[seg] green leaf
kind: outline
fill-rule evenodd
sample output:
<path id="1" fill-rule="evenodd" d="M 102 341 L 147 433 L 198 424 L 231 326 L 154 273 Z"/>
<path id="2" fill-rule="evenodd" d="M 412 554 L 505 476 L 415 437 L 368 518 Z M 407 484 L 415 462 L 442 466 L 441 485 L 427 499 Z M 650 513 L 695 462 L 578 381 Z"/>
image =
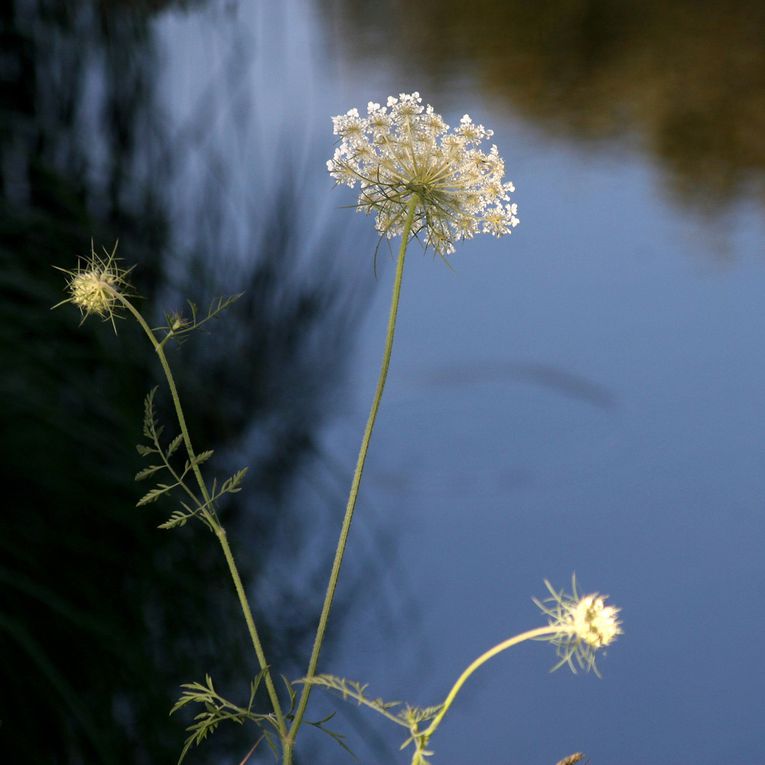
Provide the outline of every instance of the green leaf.
<path id="1" fill-rule="evenodd" d="M 144 405 L 144 412 L 143 433 L 146 438 L 152 440 L 154 439 L 157 425 L 155 409 L 154 408 L 154 398 L 158 389 L 157 385 L 149 391 L 145 398 Z"/>
<path id="2" fill-rule="evenodd" d="M 225 480 L 221 488 L 221 494 L 228 493 L 238 493 L 241 489 L 240 485 L 245 476 L 248 471 L 249 467 L 244 467 L 229 478 Z"/>
<path id="3" fill-rule="evenodd" d="M 219 297 L 211 301 L 205 315 L 200 314 L 198 307 L 194 302 L 187 300 L 190 316 L 186 317 L 178 313 L 166 314 L 166 326 L 159 328 L 167 332 L 167 338 L 177 342 L 181 343 L 194 331 L 215 318 L 242 296 L 243 292 L 232 295 Z"/>
<path id="4" fill-rule="evenodd" d="M 211 302 L 208 312 L 207 319 L 213 318 L 229 307 L 241 297 L 245 293 L 241 292 L 228 296 L 224 296 L 218 297 L 215 301 Z"/>
<path id="5" fill-rule="evenodd" d="M 157 472 L 165 467 L 164 465 L 152 465 L 143 469 L 136 474 L 135 479 L 137 481 L 141 481 Z"/>
<path id="6" fill-rule="evenodd" d="M 289 710 L 291 713 L 294 708 L 296 699 L 296 693 L 292 684 L 286 676 L 280 675 L 286 687 L 289 697 L 290 701 Z"/>
<path id="7" fill-rule="evenodd" d="M 185 525 L 189 520 L 199 515 L 207 506 L 207 505 L 193 509 L 189 507 L 185 502 L 180 502 L 185 511 L 178 510 L 174 511 L 168 520 L 158 526 L 161 529 L 171 529 Z"/>
<path id="8" fill-rule="evenodd" d="M 170 711 L 171 715 L 189 704 L 195 703 L 204 708 L 193 717 L 193 722 L 186 729 L 188 734 L 178 763 L 182 762 L 192 747 L 200 745 L 223 721 L 229 721 L 242 726 L 248 719 L 263 729 L 263 735 L 268 739 L 270 735 L 266 728 L 266 723 L 276 727 L 277 725 L 274 715 L 265 715 L 253 713 L 250 708 L 244 709 L 219 695 L 215 690 L 210 676 L 206 674 L 204 684 L 198 682 L 183 684 L 181 696 Z M 257 677 L 252 684 L 259 682 Z"/>
<path id="9" fill-rule="evenodd" d="M 168 520 L 161 524 L 159 524 L 157 528 L 167 530 L 185 525 L 188 521 L 190 517 L 189 515 L 180 511 L 174 511 Z"/>
<path id="10" fill-rule="evenodd" d="M 248 710 L 251 710 L 258 689 L 264 677 L 266 669 L 262 669 L 253 679 L 250 684 L 250 695 L 248 705 Z"/>
<path id="11" fill-rule="evenodd" d="M 168 458 L 177 450 L 183 439 L 183 434 L 178 434 L 170 443 L 167 448 L 166 455 Z"/>
<path id="12" fill-rule="evenodd" d="M 174 485 L 158 484 L 157 486 L 145 494 L 136 504 L 137 507 L 146 505 L 155 501 L 163 494 L 174 488 Z"/>
<path id="13" fill-rule="evenodd" d="M 394 713 L 394 709 L 402 704 L 398 701 L 387 702 L 380 698 L 371 698 L 366 695 L 368 685 L 327 674 L 321 674 L 310 679 L 303 679 L 296 682 L 322 686 L 340 693 L 344 699 L 352 699 L 358 703 L 374 710 L 403 727 L 409 728 L 407 717 L 407 711 L 413 709 L 407 706 L 404 710 Z"/>
<path id="14" fill-rule="evenodd" d="M 208 460 L 214 454 L 214 450 L 207 450 L 196 455 L 193 460 L 186 460 L 184 468 L 184 474 L 188 472 L 192 467 L 201 465 Z"/>
<path id="15" fill-rule="evenodd" d="M 154 453 L 158 453 L 158 450 L 155 448 L 146 446 L 142 444 L 137 444 L 136 449 L 139 454 L 144 457 Z"/>

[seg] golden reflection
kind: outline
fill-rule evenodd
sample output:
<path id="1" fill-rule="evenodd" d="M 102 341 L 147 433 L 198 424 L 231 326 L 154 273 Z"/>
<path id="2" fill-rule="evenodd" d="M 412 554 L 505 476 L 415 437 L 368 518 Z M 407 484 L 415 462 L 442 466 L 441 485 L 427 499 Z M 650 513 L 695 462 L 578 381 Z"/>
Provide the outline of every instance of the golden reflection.
<path id="1" fill-rule="evenodd" d="M 337 33 L 353 57 L 390 56 L 389 66 L 420 70 L 431 82 L 416 85 L 422 89 L 448 84 L 466 76 L 477 83 L 489 97 L 504 100 L 522 115 L 555 132 L 585 140 L 619 139 L 640 147 L 655 156 L 667 174 L 671 188 L 687 201 L 720 203 L 754 193 L 765 199 L 765 2 L 755 0 L 720 3 L 716 0 L 539 0 L 532 3 L 519 0 L 374 0 L 324 0 L 323 6 Z"/>

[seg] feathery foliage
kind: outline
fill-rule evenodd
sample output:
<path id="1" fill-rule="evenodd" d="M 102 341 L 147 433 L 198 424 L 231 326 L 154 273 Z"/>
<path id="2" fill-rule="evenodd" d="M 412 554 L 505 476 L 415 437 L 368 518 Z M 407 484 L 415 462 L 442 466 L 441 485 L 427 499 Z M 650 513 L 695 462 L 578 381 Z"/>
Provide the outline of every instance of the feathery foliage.
<path id="1" fill-rule="evenodd" d="M 174 510 L 168 520 L 158 526 L 164 530 L 182 526 L 194 518 L 199 518 L 211 531 L 215 531 L 215 525 L 210 519 L 215 518 L 216 502 L 225 495 L 239 492 L 248 468 L 244 467 L 223 481 L 219 488 L 217 479 L 213 479 L 209 498 L 200 498 L 186 479 L 192 470 L 208 461 L 214 454 L 214 450 L 207 450 L 197 453 L 191 458 L 186 458 L 182 470 L 172 465 L 171 460 L 183 441 L 183 434 L 178 434 L 164 448 L 160 440 L 165 427 L 159 424 L 155 404 L 156 386 L 150 390 L 145 399 L 144 408 L 143 434 L 150 444 L 139 444 L 135 447 L 140 455 L 146 457 L 157 455 L 161 462 L 149 465 L 138 472 L 134 478 L 138 482 L 164 471 L 172 478 L 172 483 L 158 483 L 141 497 L 135 505 L 139 507 L 155 502 L 163 495 L 178 489 L 185 494 L 191 503 L 180 501 L 181 509 Z"/>
<path id="2" fill-rule="evenodd" d="M 279 752 L 276 742 L 278 734 L 278 725 L 274 713 L 262 714 L 252 711 L 258 689 L 264 677 L 263 670 L 250 683 L 248 703 L 244 708 L 225 698 L 216 691 L 211 676 L 206 674 L 204 683 L 196 682 L 182 684 L 183 692 L 171 710 L 171 715 L 190 705 L 200 705 L 203 709 L 194 716 L 193 721 L 186 729 L 188 734 L 178 761 L 179 765 L 183 762 L 191 748 L 199 745 L 224 722 L 231 722 L 242 726 L 248 720 L 263 729 L 262 736 L 274 751 Z"/>

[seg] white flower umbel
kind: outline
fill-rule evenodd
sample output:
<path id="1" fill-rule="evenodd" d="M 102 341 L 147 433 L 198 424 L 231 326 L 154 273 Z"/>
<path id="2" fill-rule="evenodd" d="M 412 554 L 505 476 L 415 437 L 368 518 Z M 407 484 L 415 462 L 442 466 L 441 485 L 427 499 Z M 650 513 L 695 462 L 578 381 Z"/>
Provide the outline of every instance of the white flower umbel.
<path id="1" fill-rule="evenodd" d="M 555 645 L 560 660 L 553 670 L 566 664 L 576 673 L 575 662 L 581 669 L 593 671 L 599 675 L 595 662 L 596 651 L 608 646 L 622 633 L 621 622 L 618 617 L 620 609 L 606 604 L 606 596 L 597 593 L 581 596 L 577 593 L 576 582 L 572 580 L 572 596 L 554 589 L 548 581 L 544 582 L 551 596 L 543 601 L 534 599 L 535 604 L 549 617 L 549 626 L 557 628 L 553 634 L 544 638 Z"/>
<path id="2" fill-rule="evenodd" d="M 510 193 L 515 190 L 512 183 L 504 180 L 504 163 L 495 144 L 485 153 L 479 146 L 494 134 L 464 115 L 453 132 L 430 105 L 423 107 L 419 92 L 388 98 L 386 107 L 369 101 L 366 117 L 361 117 L 356 108 L 333 118 L 334 133 L 341 138 L 332 159 L 327 162 L 328 171 L 340 183 L 353 187 L 359 184 L 358 212 L 376 213 L 375 227 L 383 235 L 392 238 L 403 233 L 410 201 L 416 197 L 413 233 L 422 233 L 425 245 L 440 255 L 453 254 L 455 241 L 471 238 L 477 233 L 487 233 L 498 237 L 510 233 L 519 222 L 516 204 L 511 202 Z"/>

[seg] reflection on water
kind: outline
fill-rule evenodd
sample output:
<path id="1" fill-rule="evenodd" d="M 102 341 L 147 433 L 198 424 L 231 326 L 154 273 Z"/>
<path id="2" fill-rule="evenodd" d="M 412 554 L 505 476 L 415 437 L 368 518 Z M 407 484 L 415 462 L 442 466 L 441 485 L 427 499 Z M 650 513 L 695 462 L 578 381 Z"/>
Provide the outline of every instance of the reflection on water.
<path id="1" fill-rule="evenodd" d="M 474 363 L 469 367 L 447 369 L 441 370 L 431 376 L 429 381 L 438 385 L 478 385 L 487 383 L 524 381 L 556 392 L 561 395 L 586 402 L 598 407 L 607 408 L 614 404 L 614 396 L 604 386 L 559 368 L 541 364 L 501 363 Z"/>
<path id="2" fill-rule="evenodd" d="M 586 588 L 604 588 L 624 606 L 625 636 L 604 661 L 604 681 L 544 674 L 545 657 L 531 648 L 485 673 L 434 744 L 439 762 L 549 763 L 581 748 L 594 762 L 751 763 L 763 761 L 760 663 L 752 637 L 765 627 L 760 604 L 764 592 L 762 418 L 765 363 L 762 348 L 763 222 L 761 202 L 765 153 L 765 45 L 762 3 L 618 2 L 317 2 L 325 32 L 344 55 L 343 108 L 416 88 L 452 121 L 465 111 L 494 128 L 517 189 L 522 225 L 506 245 L 476 240 L 458 249 L 454 275 L 410 260 L 394 363 L 399 364 L 384 404 L 374 454 L 381 476 L 399 475 L 398 486 L 375 484 L 372 461 L 367 487 L 400 526 L 400 554 L 423 596 L 422 641 L 432 672 L 403 634 L 394 648 L 396 668 L 379 659 L 376 670 L 355 672 L 382 694 L 432 703 L 447 680 L 496 637 L 531 626 L 533 615 L 525 604 L 543 576 L 564 582 L 573 569 Z M 737 256 L 729 263 L 699 264 L 696 253 L 710 250 L 709 229 L 666 201 L 668 188 L 682 204 L 731 211 L 714 229 Z M 616 404 L 598 408 L 572 390 L 570 382 L 592 382 Z M 379 656 L 386 656 L 392 639 L 380 640 Z M 718 621 L 735 603 L 736 618 Z"/>
<path id="3" fill-rule="evenodd" d="M 632 142 L 651 153 L 662 166 L 672 190 L 687 202 L 722 203 L 754 189 L 762 196 L 765 168 L 765 4 L 756 1 L 674 0 L 670 2 L 627 0 L 547 0 L 531 3 L 514 0 L 426 0 L 422 2 L 326 0 L 319 3 L 333 23 L 336 43 L 347 47 L 357 59 L 376 59 L 380 53 L 401 71 L 422 70 L 435 88 L 468 75 L 494 103 L 505 101 L 521 114 L 552 131 L 585 140 L 616 139 Z"/>
<path id="4" fill-rule="evenodd" d="M 0 7 L 0 346 L 5 370 L 0 378 L 1 470 L 5 499 L 0 521 L 0 688 L 0 749 L 4 763 L 150 763 L 175 761 L 183 736 L 183 721 L 166 719 L 179 685 L 209 672 L 237 698 L 249 680 L 240 673 L 250 660 L 240 615 L 217 550 L 201 529 L 167 533 L 155 529 L 169 508 L 136 510 L 138 458 L 132 445 L 138 440 L 143 397 L 157 372 L 152 354 L 132 325 L 122 323 L 119 339 L 92 319 L 79 328 L 74 310 L 48 311 L 61 297 L 62 276 L 50 266 L 71 267 L 76 254 L 86 253 L 90 238 L 109 245 L 119 236 L 122 257 L 136 263 L 136 288 L 150 306 L 159 297 L 170 308 L 181 307 L 181 294 L 204 305 L 215 295 L 244 289 L 246 294 L 206 337 L 195 337 L 173 354 L 197 445 L 216 449 L 218 475 L 249 463 L 252 478 L 224 513 L 244 572 L 271 606 L 262 631 L 270 656 L 288 675 L 307 649 L 318 601 L 309 583 L 296 592 L 285 573 L 311 543 L 310 560 L 325 567 L 324 551 L 294 531 L 293 482 L 310 474 L 316 451 L 315 432 L 332 408 L 326 394 L 340 372 L 359 304 L 324 267 L 296 280 L 296 259 L 306 251 L 294 176 L 284 168 L 270 202 L 241 215 L 240 246 L 227 242 L 226 255 L 220 255 L 222 201 L 209 187 L 185 213 L 184 250 L 177 252 L 169 196 L 176 166 L 197 150 L 194 137 L 204 132 L 205 114 L 182 141 L 168 135 L 156 88 L 156 52 L 152 43 L 152 14 L 169 3 L 19 2 Z M 318 265 L 339 247 L 338 236 L 328 231 L 310 249 Z M 230 755 L 239 759 L 252 743 L 239 729 Z M 318 520 L 339 495 L 309 503 Z M 226 746 L 226 730 L 204 754 Z"/>
<path id="5" fill-rule="evenodd" d="M 416 255 L 408 261 L 393 367 L 372 450 L 350 557 L 366 575 L 344 588 L 376 613 L 346 624 L 344 653 L 326 656 L 325 669 L 369 681 L 384 696 L 436 702 L 448 678 L 496 637 L 533 619 L 527 600 L 545 575 L 563 582 L 574 567 L 586 586 L 607 588 L 624 605 L 628 632 L 604 665 L 605 679 L 546 676 L 538 645 L 477 681 L 439 740 L 437 762 L 549 763 L 581 747 L 597 762 L 640 761 L 752 764 L 762 752 L 756 646 L 763 589 L 761 411 L 765 374 L 761 361 L 761 242 L 752 226 L 737 231 L 737 268 L 702 273 L 646 166 L 655 158 L 685 200 L 729 200 L 761 185 L 762 59 L 759 5 L 728 4 L 725 17 L 708 3 L 437 3 L 292 1 L 261 17 L 245 3 L 4 3 L 0 90 L 0 309 L 2 472 L 5 487 L 21 489 L 0 514 L 1 747 L 12 762 L 167 762 L 177 755 L 182 724 L 165 716 L 177 684 L 211 670 L 226 688 L 246 646 L 218 555 L 201 533 L 160 534 L 156 511 L 134 511 L 137 416 L 155 364 L 139 336 L 126 326 L 117 341 L 93 321 L 78 329 L 73 312 L 47 310 L 60 296 L 61 279 L 48 267 L 118 234 L 149 306 L 245 289 L 247 294 L 206 337 L 194 338 L 174 354 L 199 442 L 217 448 L 220 472 L 248 461 L 256 466 L 237 505 L 225 510 L 237 524 L 231 539 L 255 539 L 239 556 L 275 615 L 266 632 L 271 655 L 289 671 L 291 649 L 303 651 L 314 616 L 309 582 L 323 583 L 328 561 L 316 538 L 332 543 L 327 508 L 340 509 L 377 368 L 387 294 L 371 302 L 369 325 L 359 325 L 359 302 L 342 289 L 325 253 L 337 254 L 349 216 L 322 167 L 331 148 L 328 115 L 368 98 L 415 87 L 448 109 L 480 109 L 498 133 L 516 130 L 501 108 L 527 115 L 523 147 L 509 151 L 525 221 L 509 245 L 475 239 L 456 254 L 453 272 Z M 329 399 L 357 324 L 361 338 L 353 355 L 355 387 L 332 434 L 317 432 L 337 401 Z M 189 79 L 199 100 L 179 128 L 158 104 L 161 76 L 169 102 Z M 381 629 L 380 600 L 400 601 L 404 589 L 416 600 L 404 623 Z M 375 63 L 375 93 L 362 65 L 336 78 L 334 44 Z M 646 152 L 593 163 L 593 143 L 642 145 Z M 241 201 L 265 173 L 248 151 L 274 162 L 279 186 Z M 320 130 L 321 149 L 286 136 L 284 126 L 301 122 Z M 286 77 L 276 56 L 283 42 L 307 52 Z M 353 248 L 365 280 L 372 286 L 373 242 Z M 333 225 L 313 241 L 317 260 L 300 259 L 318 219 Z M 260 57 L 262 94 L 245 75 L 249 56 Z M 183 59 L 174 79 L 163 70 L 165 45 Z M 248 123 L 256 114 L 279 141 L 261 141 Z M 406 761 L 401 752 L 382 757 L 362 748 L 363 762 Z M 298 121 L 273 107 L 281 100 L 301 105 Z M 376 516 L 386 527 L 385 550 L 367 524 Z M 177 21 L 197 16 L 195 34 L 184 37 Z M 324 44 L 333 54 L 326 71 L 315 63 Z M 390 261 L 379 258 L 379 285 L 390 278 Z M 166 38 L 153 45 L 157 8 Z M 323 212 L 308 208 L 317 185 Z M 35 699 L 45 725 L 28 712 Z M 212 61 L 212 40 L 226 53 Z"/>

